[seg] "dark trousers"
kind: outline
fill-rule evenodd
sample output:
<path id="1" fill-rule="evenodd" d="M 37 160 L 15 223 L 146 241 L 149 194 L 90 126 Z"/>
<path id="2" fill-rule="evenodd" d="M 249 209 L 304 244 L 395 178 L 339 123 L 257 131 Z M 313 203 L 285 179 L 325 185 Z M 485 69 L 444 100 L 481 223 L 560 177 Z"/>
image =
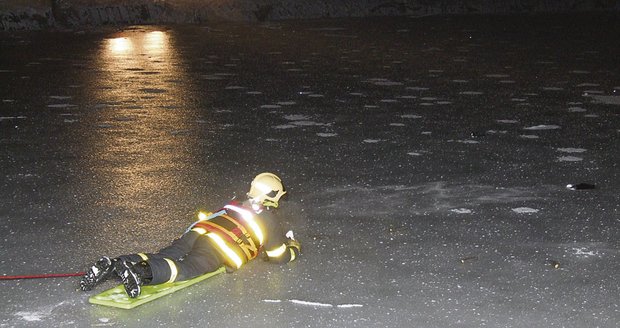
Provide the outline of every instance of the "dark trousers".
<path id="1" fill-rule="evenodd" d="M 169 264 L 165 259 L 171 260 L 175 265 L 178 271 L 175 281 L 181 281 L 190 279 L 203 274 L 217 270 L 224 263 L 216 249 L 211 243 L 208 238 L 193 231 L 189 231 L 174 241 L 168 246 L 160 250 L 156 253 L 146 253 L 153 277 L 149 284 L 153 285 L 163 283 L 170 280 L 172 272 Z M 138 254 L 122 255 L 118 258 L 135 263 L 139 262 L 144 259 Z"/>

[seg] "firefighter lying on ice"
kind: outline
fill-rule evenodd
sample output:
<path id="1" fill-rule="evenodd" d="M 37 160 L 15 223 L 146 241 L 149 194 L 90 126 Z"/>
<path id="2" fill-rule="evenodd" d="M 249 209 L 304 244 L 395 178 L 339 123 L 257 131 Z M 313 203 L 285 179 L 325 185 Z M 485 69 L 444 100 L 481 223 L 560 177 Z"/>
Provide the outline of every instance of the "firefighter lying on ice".
<path id="1" fill-rule="evenodd" d="M 134 299 L 141 294 L 141 286 L 187 280 L 206 273 L 214 271 L 223 265 L 230 271 L 237 269 L 247 262 L 259 256 L 271 262 L 284 263 L 292 261 L 299 255 L 301 247 L 290 232 L 284 235 L 277 214 L 278 202 L 286 192 L 279 177 L 271 173 L 262 173 L 255 177 L 247 194 L 248 200 L 242 203 L 231 202 L 214 214 L 199 214 L 199 220 L 190 226 L 184 234 L 170 245 L 155 253 L 140 253 L 120 256 L 116 258 L 103 257 L 90 267 L 80 281 L 80 289 L 87 291 L 104 281 L 114 273 L 122 279 L 127 294 Z"/>

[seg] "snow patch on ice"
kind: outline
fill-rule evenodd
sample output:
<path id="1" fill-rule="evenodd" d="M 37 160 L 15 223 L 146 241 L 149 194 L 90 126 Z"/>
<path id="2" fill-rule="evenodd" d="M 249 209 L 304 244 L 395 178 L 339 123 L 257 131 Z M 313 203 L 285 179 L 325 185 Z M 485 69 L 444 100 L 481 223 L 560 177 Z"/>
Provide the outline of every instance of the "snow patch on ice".
<path id="1" fill-rule="evenodd" d="M 524 128 L 526 130 L 547 130 L 560 129 L 561 127 L 557 125 L 535 125 L 537 126 L 533 126 Z"/>
<path id="2" fill-rule="evenodd" d="M 3 116 L 5 117 L 0 117 L 0 121 L 7 120 L 24 119 L 28 118 L 25 116 Z"/>
<path id="3" fill-rule="evenodd" d="M 573 255 L 575 255 L 583 257 L 598 256 L 598 252 L 589 250 L 585 247 L 572 247 Z"/>
<path id="4" fill-rule="evenodd" d="M 527 207 L 519 207 L 517 208 L 513 208 L 512 210 L 513 212 L 522 214 L 523 213 L 536 213 L 540 210 Z"/>
<path id="5" fill-rule="evenodd" d="M 52 108 L 66 108 L 77 107 L 77 105 L 65 103 L 61 104 L 51 104 L 47 105 L 47 107 Z"/>
<path id="6" fill-rule="evenodd" d="M 587 151 L 586 149 L 580 148 L 557 148 L 557 151 L 561 152 L 570 153 L 582 153 Z"/>
<path id="7" fill-rule="evenodd" d="M 558 158 L 558 161 L 563 162 L 573 162 L 582 161 L 583 159 L 584 158 L 573 156 L 562 156 Z"/>
<path id="8" fill-rule="evenodd" d="M 427 87 L 406 87 L 407 90 L 421 91 L 425 91 L 430 89 Z"/>
<path id="9" fill-rule="evenodd" d="M 308 120 L 309 118 L 308 116 L 300 114 L 293 114 L 289 115 L 285 115 L 284 118 L 287 120 L 291 121 L 295 121 Z"/>
<path id="10" fill-rule="evenodd" d="M 57 304 L 49 306 L 42 307 L 37 310 L 33 311 L 19 311 L 13 314 L 23 320 L 31 322 L 40 321 L 51 315 L 53 310 L 58 307 L 63 305 L 66 302 L 61 302 Z"/>
<path id="11" fill-rule="evenodd" d="M 487 76 L 485 77 L 494 78 L 505 78 L 510 76 L 507 74 L 488 74 L 484 76 Z"/>
<path id="12" fill-rule="evenodd" d="M 418 119 L 423 117 L 419 115 L 409 114 L 405 114 L 400 116 L 401 118 Z"/>
<path id="13" fill-rule="evenodd" d="M 260 108 L 265 109 L 278 109 L 282 107 L 279 105 L 268 104 L 266 105 L 261 105 Z"/>
<path id="14" fill-rule="evenodd" d="M 15 315 L 26 321 L 41 321 L 46 315 L 43 313 L 37 312 L 33 312 L 21 311 L 16 313 L 15 314 Z"/>
<path id="15" fill-rule="evenodd" d="M 593 103 L 601 104 L 616 105 L 620 105 L 620 96 L 614 96 L 594 95 L 589 96 L 592 98 Z"/>
<path id="16" fill-rule="evenodd" d="M 584 112 L 588 111 L 584 108 L 577 106 L 571 106 L 573 107 L 569 107 L 568 110 L 570 112 Z"/>
<path id="17" fill-rule="evenodd" d="M 371 79 L 364 81 L 370 83 L 371 83 L 378 86 L 399 86 L 404 84 L 401 82 L 397 82 L 386 79 L 378 78 L 374 78 L 376 79 Z"/>
<path id="18" fill-rule="evenodd" d="M 479 141 L 467 139 L 468 140 L 456 140 L 456 142 L 466 144 L 476 144 L 480 143 Z M 452 142 L 454 140 L 448 140 L 448 142 Z"/>

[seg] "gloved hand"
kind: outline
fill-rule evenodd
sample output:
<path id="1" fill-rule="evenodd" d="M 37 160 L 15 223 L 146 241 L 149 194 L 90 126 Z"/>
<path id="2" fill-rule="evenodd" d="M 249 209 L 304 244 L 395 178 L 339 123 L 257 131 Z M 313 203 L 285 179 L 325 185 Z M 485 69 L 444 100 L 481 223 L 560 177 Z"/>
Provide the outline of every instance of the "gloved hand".
<path id="1" fill-rule="evenodd" d="M 295 248 L 299 253 L 301 250 L 301 244 L 296 240 L 292 239 L 288 239 L 287 242 L 287 246 Z"/>

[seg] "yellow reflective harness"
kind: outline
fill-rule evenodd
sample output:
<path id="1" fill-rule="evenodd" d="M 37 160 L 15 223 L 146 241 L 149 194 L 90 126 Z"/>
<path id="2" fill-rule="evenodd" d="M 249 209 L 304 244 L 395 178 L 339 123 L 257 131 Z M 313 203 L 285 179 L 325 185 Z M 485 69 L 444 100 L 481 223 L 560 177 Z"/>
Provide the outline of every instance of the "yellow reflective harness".
<path id="1" fill-rule="evenodd" d="M 264 234 L 254 220 L 254 215 L 248 215 L 249 211 L 240 207 L 231 205 L 227 205 L 224 209 L 208 217 L 208 219 L 201 220 L 195 223 L 190 227 L 191 231 L 197 232 L 210 238 L 220 253 L 232 267 L 238 268 L 243 264 L 256 257 L 259 253 L 261 246 L 262 239 Z M 250 226 L 250 230 L 245 226 Z"/>

